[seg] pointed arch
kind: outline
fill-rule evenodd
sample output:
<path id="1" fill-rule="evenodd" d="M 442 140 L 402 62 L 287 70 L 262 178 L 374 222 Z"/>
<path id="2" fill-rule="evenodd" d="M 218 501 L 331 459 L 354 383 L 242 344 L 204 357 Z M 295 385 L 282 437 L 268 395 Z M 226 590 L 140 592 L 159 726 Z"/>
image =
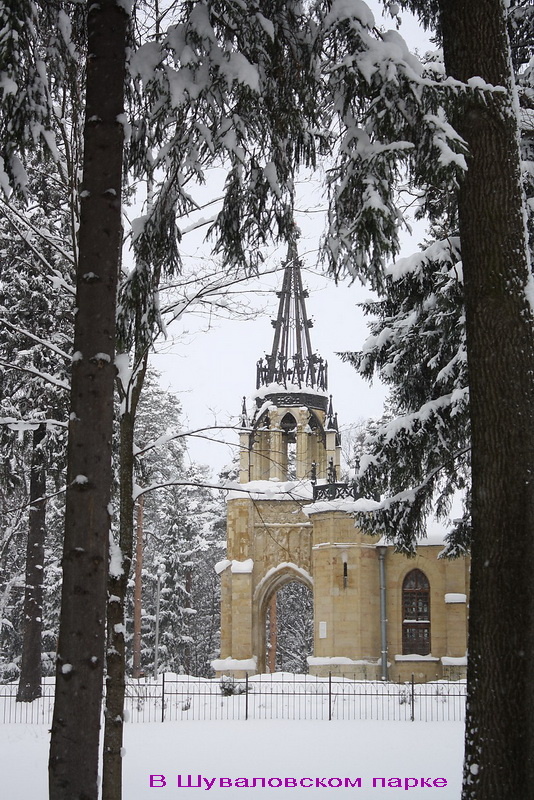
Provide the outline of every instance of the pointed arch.
<path id="1" fill-rule="evenodd" d="M 256 617 L 254 628 L 256 632 L 255 652 L 258 657 L 258 672 L 265 672 L 266 652 L 265 623 L 268 605 L 273 595 L 286 584 L 295 581 L 304 585 L 313 593 L 313 578 L 307 571 L 292 563 L 287 562 L 280 564 L 276 567 L 269 570 L 259 582 L 253 595 L 253 613 Z"/>

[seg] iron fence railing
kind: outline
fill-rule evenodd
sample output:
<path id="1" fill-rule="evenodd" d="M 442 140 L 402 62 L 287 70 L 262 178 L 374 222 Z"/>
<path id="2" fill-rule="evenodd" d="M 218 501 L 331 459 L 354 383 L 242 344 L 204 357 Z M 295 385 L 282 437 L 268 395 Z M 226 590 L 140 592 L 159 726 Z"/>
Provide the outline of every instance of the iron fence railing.
<path id="1" fill-rule="evenodd" d="M 426 683 L 405 682 L 401 683 L 365 681 L 332 676 L 324 677 L 276 673 L 272 675 L 257 675 L 240 679 L 208 679 L 162 673 L 157 680 L 146 678 L 128 681 L 125 705 L 126 719 L 130 723 L 199 720 L 296 719 L 322 720 L 443 721 L 464 721 L 466 681 L 434 681 Z M 31 703 L 16 703 L 17 684 L 0 685 L 0 723 L 51 724 L 54 688 L 52 679 L 44 679 L 42 696 Z"/>

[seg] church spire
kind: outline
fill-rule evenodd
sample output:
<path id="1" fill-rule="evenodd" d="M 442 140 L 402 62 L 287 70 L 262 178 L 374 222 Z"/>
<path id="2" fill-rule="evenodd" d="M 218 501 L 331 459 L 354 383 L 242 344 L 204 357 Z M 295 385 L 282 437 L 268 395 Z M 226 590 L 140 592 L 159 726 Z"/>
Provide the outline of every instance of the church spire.
<path id="1" fill-rule="evenodd" d="M 327 390 L 327 365 L 322 358 L 312 352 L 310 330 L 313 324 L 307 315 L 305 303 L 308 293 L 302 286 L 301 265 L 294 239 L 289 245 L 287 259 L 285 263 L 282 290 L 276 294 L 280 299 L 277 318 L 272 321 L 275 331 L 271 353 L 259 361 L 257 367 L 257 389 L 270 384 L 277 384 L 285 387 L 292 386 L 300 388 L 310 388 L 323 391 Z"/>

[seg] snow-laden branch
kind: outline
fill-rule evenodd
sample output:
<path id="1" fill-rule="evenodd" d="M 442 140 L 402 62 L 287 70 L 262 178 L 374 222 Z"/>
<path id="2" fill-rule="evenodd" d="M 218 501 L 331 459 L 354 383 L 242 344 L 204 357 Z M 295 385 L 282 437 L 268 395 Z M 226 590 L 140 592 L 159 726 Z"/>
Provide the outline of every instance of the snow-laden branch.
<path id="1" fill-rule="evenodd" d="M 46 502 L 51 499 L 57 496 L 64 494 L 67 490 L 67 485 L 61 489 L 53 493 L 41 496 L 30 501 L 21 506 L 10 509 L 6 509 L 4 513 L 9 514 L 16 513 L 32 507 L 41 502 Z"/>
<path id="2" fill-rule="evenodd" d="M 229 492 L 238 492 L 252 497 L 257 500 L 261 499 L 270 500 L 275 494 L 277 499 L 301 500 L 310 483 L 309 481 L 292 481 L 276 483 L 269 481 L 254 481 L 249 484 L 243 484 L 233 481 L 223 481 L 219 483 L 214 482 L 185 480 L 179 477 L 165 481 L 159 481 L 144 487 L 134 486 L 133 496 L 134 500 L 147 493 L 157 489 L 178 486 L 205 488 Z"/>
<path id="3" fill-rule="evenodd" d="M 19 221 L 23 225 L 49 244 L 63 258 L 70 264 L 74 266 L 74 260 L 72 254 L 60 247 L 55 240 L 32 223 L 20 212 L 10 204 L 7 200 L 0 196 L 0 201 Z M 54 269 L 45 258 L 28 240 L 27 236 L 22 233 L 17 227 L 12 219 L 6 214 L 9 221 L 20 237 L 49 268 Z"/>
<path id="4" fill-rule="evenodd" d="M 216 271 L 209 274 L 197 275 L 190 283 L 194 286 L 200 283 L 200 287 L 189 294 L 185 294 L 177 300 L 166 304 L 161 310 L 162 315 L 171 315 L 171 321 L 179 319 L 185 311 L 197 304 L 208 304 L 227 310 L 223 299 L 236 292 L 230 292 L 231 287 L 250 281 L 250 275 L 237 276 L 233 275 L 229 276 L 227 271 Z M 282 269 L 282 265 L 278 264 L 275 266 L 262 272 L 262 277 L 268 275 L 275 274 Z M 161 291 L 177 287 L 172 284 L 168 287 L 164 287 Z M 180 289 L 186 284 L 182 283 Z"/>
<path id="5" fill-rule="evenodd" d="M 376 505 L 374 511 L 386 510 L 396 503 L 409 502 L 421 491 L 429 486 L 436 475 L 443 471 L 450 463 L 455 461 L 462 456 L 471 451 L 471 445 L 461 449 L 454 453 L 447 459 L 431 470 L 417 486 L 402 491 L 390 497 L 385 498 Z"/>
<path id="6" fill-rule="evenodd" d="M 178 433 L 166 433 L 149 443 L 143 447 L 135 447 L 134 454 L 136 456 L 142 455 L 151 450 L 164 445 L 171 441 L 190 436 L 198 438 L 208 438 L 201 435 L 205 432 L 210 431 L 228 430 L 237 431 L 241 430 L 241 427 L 230 425 L 226 426 L 216 425 L 181 431 Z M 221 443 L 227 444 L 225 441 Z"/>
<path id="7" fill-rule="evenodd" d="M 7 363 L 8 362 L 0 361 L 0 365 L 8 369 L 12 369 L 34 375 L 40 379 L 62 389 L 69 390 L 70 388 L 68 383 L 46 373 L 40 371 L 30 366 L 24 367 Z"/>
<path id="8" fill-rule="evenodd" d="M 57 354 L 71 362 L 71 356 L 67 353 L 46 340 L 40 338 L 26 330 L 15 325 L 0 317 L 0 323 L 6 327 L 25 336 L 42 345 Z"/>
<path id="9" fill-rule="evenodd" d="M 13 417 L 6 417 L 4 418 L 0 418 L 0 425 L 6 425 L 12 430 L 33 430 L 43 424 L 50 426 L 54 426 L 68 428 L 68 422 L 48 418 L 42 419 L 24 419 L 24 420 Z"/>

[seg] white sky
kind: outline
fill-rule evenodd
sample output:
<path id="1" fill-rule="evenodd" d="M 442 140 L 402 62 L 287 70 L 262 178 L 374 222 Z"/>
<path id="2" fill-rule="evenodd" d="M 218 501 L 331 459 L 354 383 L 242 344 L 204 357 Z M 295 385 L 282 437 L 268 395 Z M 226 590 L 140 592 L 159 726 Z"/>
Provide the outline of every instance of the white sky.
<path id="1" fill-rule="evenodd" d="M 271 319 L 276 316 L 278 301 L 274 292 L 281 285 L 281 272 L 240 285 L 240 291 L 247 290 L 246 300 L 259 311 L 256 318 L 247 321 L 201 316 L 189 312 L 170 328 L 168 340 L 160 343 L 151 363 L 162 373 L 161 384 L 179 397 L 184 411 L 184 425 L 196 428 L 215 424 L 225 426 L 236 424 L 243 396 L 249 397 L 255 390 L 256 361 L 271 349 L 273 333 Z M 329 386 L 342 431 L 367 417 L 380 415 L 386 392 L 377 382 L 371 386 L 360 378 L 350 365 L 342 363 L 335 352 L 360 349 L 367 335 L 367 323 L 357 304 L 371 297 L 371 292 L 358 284 L 350 285 L 345 282 L 336 287 L 332 280 L 321 275 L 317 266 L 317 249 L 324 222 L 320 209 L 325 205 L 320 195 L 321 176 L 317 175 L 302 181 L 300 210 L 296 220 L 302 232 L 298 250 L 305 267 L 303 280 L 310 293 L 307 303 L 308 314 L 315 322 L 311 335 L 313 349 L 329 363 Z M 232 431 L 225 431 L 222 436 L 209 432 L 209 436 L 226 439 L 231 445 L 188 438 L 188 451 L 191 459 L 210 466 L 214 474 L 231 461 L 238 436 Z M 181 246 L 186 265 L 197 259 L 205 259 L 209 249 L 201 241 L 202 236 L 198 232 L 185 235 Z M 411 48 L 427 49 L 428 38 L 407 15 L 403 14 L 400 31 Z M 220 194 L 220 175 L 215 172 L 202 193 L 204 203 Z M 406 238 L 402 255 L 408 255 L 416 250 L 424 229 L 419 227 L 416 235 Z M 377 25 L 392 28 L 391 18 L 383 19 L 377 0 L 367 2 L 375 14 Z M 277 268 L 285 258 L 285 248 L 281 248 L 269 255 L 269 269 Z M 207 216 L 214 211 L 208 209 L 202 213 Z"/>

